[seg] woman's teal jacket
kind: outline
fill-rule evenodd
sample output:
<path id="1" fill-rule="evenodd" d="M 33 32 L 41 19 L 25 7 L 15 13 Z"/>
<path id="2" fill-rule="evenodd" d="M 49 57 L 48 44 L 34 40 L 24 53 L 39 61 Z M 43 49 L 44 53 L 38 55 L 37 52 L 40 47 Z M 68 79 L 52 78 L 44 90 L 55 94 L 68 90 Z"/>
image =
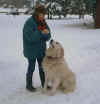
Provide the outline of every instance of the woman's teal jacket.
<path id="1" fill-rule="evenodd" d="M 38 26 L 37 22 L 33 16 L 32 16 L 29 18 L 28 19 L 25 23 L 23 29 L 23 52 L 25 57 L 28 58 L 32 59 L 33 58 L 40 58 L 45 56 L 46 46 L 46 41 L 48 41 L 49 40 L 51 36 L 50 32 L 48 33 L 50 34 L 44 34 L 40 31 L 38 30 Z M 49 27 L 48 26 L 47 24 L 47 29 L 50 31 Z"/>

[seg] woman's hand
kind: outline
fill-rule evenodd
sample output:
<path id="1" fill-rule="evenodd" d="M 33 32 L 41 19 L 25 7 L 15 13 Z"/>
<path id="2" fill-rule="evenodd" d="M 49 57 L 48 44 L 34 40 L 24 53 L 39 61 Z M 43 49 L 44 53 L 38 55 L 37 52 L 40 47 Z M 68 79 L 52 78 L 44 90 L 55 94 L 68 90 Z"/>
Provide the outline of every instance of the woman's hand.
<path id="1" fill-rule="evenodd" d="M 45 29 L 41 32 L 44 34 L 48 34 L 49 32 L 49 30 L 47 29 Z"/>

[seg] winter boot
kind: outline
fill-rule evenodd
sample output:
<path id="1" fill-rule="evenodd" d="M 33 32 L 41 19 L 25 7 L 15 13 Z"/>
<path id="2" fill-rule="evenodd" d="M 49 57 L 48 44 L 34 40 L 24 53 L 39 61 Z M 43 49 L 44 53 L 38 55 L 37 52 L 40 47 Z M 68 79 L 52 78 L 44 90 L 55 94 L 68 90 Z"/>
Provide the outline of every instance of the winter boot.
<path id="1" fill-rule="evenodd" d="M 40 77 L 42 88 L 44 87 L 45 80 L 45 76 L 43 71 L 39 71 Z"/>
<path id="2" fill-rule="evenodd" d="M 32 76 L 30 76 L 26 75 L 26 88 L 28 91 L 35 92 L 36 90 L 37 89 L 32 86 Z"/>

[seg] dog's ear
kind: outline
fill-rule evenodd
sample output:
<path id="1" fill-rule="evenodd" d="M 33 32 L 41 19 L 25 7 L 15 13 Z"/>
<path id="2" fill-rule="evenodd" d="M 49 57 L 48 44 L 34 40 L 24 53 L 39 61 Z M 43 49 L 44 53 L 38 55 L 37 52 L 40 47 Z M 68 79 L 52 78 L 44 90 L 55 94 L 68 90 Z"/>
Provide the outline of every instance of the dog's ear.
<path id="1" fill-rule="evenodd" d="M 61 57 L 64 57 L 64 50 L 62 46 L 61 49 Z"/>
<path id="2" fill-rule="evenodd" d="M 61 46 L 61 48 L 57 50 L 56 54 L 56 58 L 57 56 L 59 58 L 64 56 L 64 50 Z"/>

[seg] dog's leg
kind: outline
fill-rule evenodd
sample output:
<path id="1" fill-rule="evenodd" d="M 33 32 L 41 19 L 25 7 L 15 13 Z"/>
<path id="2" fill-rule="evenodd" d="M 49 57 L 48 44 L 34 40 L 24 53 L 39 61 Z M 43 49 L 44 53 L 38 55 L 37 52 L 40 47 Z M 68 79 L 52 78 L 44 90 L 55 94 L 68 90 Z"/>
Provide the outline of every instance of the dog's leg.
<path id="1" fill-rule="evenodd" d="M 50 90 L 48 94 L 51 96 L 53 96 L 55 94 L 58 87 L 60 83 L 60 80 L 55 78 L 52 85 L 52 89 Z"/>
<path id="2" fill-rule="evenodd" d="M 47 89 L 48 81 L 48 76 L 46 72 L 45 73 L 45 79 L 44 88 L 42 90 L 43 93 L 46 93 Z"/>
<path id="3" fill-rule="evenodd" d="M 75 90 L 76 84 L 75 80 L 71 80 L 68 82 L 64 82 L 63 87 L 63 91 L 65 94 L 70 93 L 71 93 Z"/>

